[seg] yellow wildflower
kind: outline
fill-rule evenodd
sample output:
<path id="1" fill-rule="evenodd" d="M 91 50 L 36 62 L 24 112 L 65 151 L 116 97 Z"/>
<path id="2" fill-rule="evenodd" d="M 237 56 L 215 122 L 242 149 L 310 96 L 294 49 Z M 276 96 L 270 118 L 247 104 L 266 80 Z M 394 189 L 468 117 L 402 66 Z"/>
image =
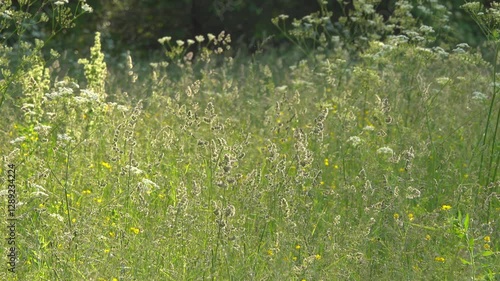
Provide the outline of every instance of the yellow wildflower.
<path id="1" fill-rule="evenodd" d="M 102 163 L 101 161 L 101 165 L 106 168 L 109 169 L 111 169 L 111 165 L 108 163 L 103 161 Z"/>
<path id="2" fill-rule="evenodd" d="M 451 209 L 452 207 L 449 205 L 444 204 L 443 206 L 442 204 L 441 210 L 442 210 L 446 211 Z"/>
<path id="3" fill-rule="evenodd" d="M 139 235 L 140 230 L 138 228 L 132 227 L 130 229 L 133 233 L 137 235 L 138 233 Z"/>
<path id="4" fill-rule="evenodd" d="M 437 263 L 438 262 L 444 263 L 445 262 L 445 258 L 441 257 L 437 257 L 434 259 Z"/>
<path id="5" fill-rule="evenodd" d="M 411 213 L 409 213 L 408 216 L 409 221 L 413 221 L 414 219 L 414 215 Z"/>

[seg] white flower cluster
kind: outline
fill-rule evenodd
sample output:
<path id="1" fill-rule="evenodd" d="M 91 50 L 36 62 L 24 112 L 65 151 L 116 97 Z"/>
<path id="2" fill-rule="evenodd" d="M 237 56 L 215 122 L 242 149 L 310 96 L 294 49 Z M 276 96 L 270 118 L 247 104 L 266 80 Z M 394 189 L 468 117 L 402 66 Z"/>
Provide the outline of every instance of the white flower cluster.
<path id="1" fill-rule="evenodd" d="M 89 5 L 86 3 L 82 5 L 82 9 L 84 12 L 91 13 L 93 12 L 93 8 Z"/>
<path id="2" fill-rule="evenodd" d="M 63 6 L 61 5 L 68 4 L 69 2 L 69 0 L 59 0 L 57 1 L 56 2 L 55 0 L 54 5 L 59 6 Z"/>
<path id="3" fill-rule="evenodd" d="M 167 36 L 163 37 L 159 39 L 158 40 L 159 43 L 163 45 L 166 41 L 167 44 L 170 40 L 171 41 L 172 38 L 170 36 Z"/>
<path id="4" fill-rule="evenodd" d="M 22 142 L 27 139 L 26 138 L 25 136 L 21 136 L 9 142 L 12 144 L 15 144 L 21 142 Z"/>
<path id="5" fill-rule="evenodd" d="M 385 154 L 392 155 L 394 154 L 393 150 L 389 147 L 382 147 L 377 150 L 378 155 L 379 154 Z"/>
<path id="6" fill-rule="evenodd" d="M 475 100 L 486 100 L 487 98 L 487 96 L 483 93 L 478 91 L 474 91 L 472 94 L 472 99 Z"/>
<path id="7" fill-rule="evenodd" d="M 73 138 L 70 136 L 66 134 L 57 134 L 57 140 L 60 141 L 65 142 L 69 142 L 73 141 Z"/>
<path id="8" fill-rule="evenodd" d="M 126 165 L 125 168 L 125 170 L 129 170 L 130 168 L 130 172 L 135 175 L 138 175 L 143 173 L 145 172 L 141 170 L 136 167 L 128 165 Z"/>
<path id="9" fill-rule="evenodd" d="M 358 146 L 362 143 L 362 139 L 357 136 L 352 136 L 348 139 L 348 143 L 350 143 L 354 146 L 352 147 L 356 147 Z"/>

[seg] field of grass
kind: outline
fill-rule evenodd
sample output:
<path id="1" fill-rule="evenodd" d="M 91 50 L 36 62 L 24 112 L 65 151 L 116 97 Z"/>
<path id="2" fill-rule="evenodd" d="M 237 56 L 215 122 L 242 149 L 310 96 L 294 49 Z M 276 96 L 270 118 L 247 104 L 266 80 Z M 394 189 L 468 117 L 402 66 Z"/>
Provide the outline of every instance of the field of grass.
<path id="1" fill-rule="evenodd" d="M 435 280 L 500 280 L 500 182 L 497 175 L 500 143 L 497 136 L 499 104 L 492 91 L 494 63 L 488 63 L 466 45 L 445 49 L 421 47 L 400 36 L 381 42 L 373 42 L 358 57 L 349 56 L 342 44 L 330 50 L 311 51 L 307 56 L 301 50 L 284 50 L 234 58 L 228 57 L 229 35 L 197 37 L 197 43 L 218 43 L 214 49 L 204 48 L 191 59 L 181 44 L 162 37 L 161 43 L 170 45 L 168 59 L 147 65 L 135 64 L 130 56 L 114 65 L 105 65 L 97 36 L 90 58 L 81 62 L 82 78 L 58 77 L 56 71 L 41 60 L 36 47 L 26 61 L 24 75 L 17 77 L 9 91 L 22 94 L 3 102 L 1 128 L 1 189 L 5 218 L 4 237 L 10 237 L 8 200 L 15 199 L 15 239 L 4 239 L 1 280 Z M 10 241 L 15 241 L 15 274 L 9 271 Z"/>

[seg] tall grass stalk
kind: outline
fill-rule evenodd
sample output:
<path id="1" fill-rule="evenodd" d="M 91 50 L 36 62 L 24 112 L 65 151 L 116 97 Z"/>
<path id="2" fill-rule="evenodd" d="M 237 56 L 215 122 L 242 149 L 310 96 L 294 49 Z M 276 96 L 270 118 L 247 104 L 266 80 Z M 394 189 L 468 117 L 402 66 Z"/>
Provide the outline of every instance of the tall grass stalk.
<path id="1" fill-rule="evenodd" d="M 484 154 L 488 151 L 487 144 L 487 139 L 493 114 L 495 109 L 494 107 L 498 88 L 496 83 L 497 79 L 497 72 L 498 60 L 499 46 L 500 42 L 495 42 L 494 55 L 493 69 L 492 80 L 493 80 L 491 101 L 489 107 L 482 141 L 481 158 L 480 164 L 479 175 L 480 181 L 482 178 L 483 166 Z M 487 176 L 484 180 L 485 187 L 492 182 L 494 182 L 496 177 L 496 173 L 498 165 L 498 160 L 494 171 L 492 176 L 492 170 L 493 164 L 496 147 L 496 137 L 500 120 L 500 110 L 498 110 L 496 121 L 494 125 L 494 130 L 492 138 L 491 148 L 488 165 L 486 166 L 487 172 Z"/>
<path id="2" fill-rule="evenodd" d="M 488 41 L 494 43 L 494 54 L 492 74 L 492 85 L 491 89 L 492 93 L 480 146 L 481 155 L 480 156 L 478 176 L 479 181 L 485 190 L 496 181 L 497 173 L 500 160 L 500 151 L 497 145 L 497 134 L 500 121 L 500 108 L 496 108 L 496 98 L 498 90 L 497 81 L 498 62 L 500 49 L 500 36 L 499 31 L 496 26 L 500 20 L 498 13 L 500 6 L 498 3 L 493 2 L 487 10 L 483 12 L 483 6 L 478 2 L 467 2 L 462 7 L 469 13 L 480 28 Z M 479 193 L 482 191 L 478 189 L 475 194 L 475 204 L 478 204 Z M 491 200 L 488 200 L 488 211 L 487 220 L 489 221 L 490 208 Z M 497 112 L 496 120 L 494 116 L 495 109 Z M 491 142 L 488 141 L 491 136 Z"/>

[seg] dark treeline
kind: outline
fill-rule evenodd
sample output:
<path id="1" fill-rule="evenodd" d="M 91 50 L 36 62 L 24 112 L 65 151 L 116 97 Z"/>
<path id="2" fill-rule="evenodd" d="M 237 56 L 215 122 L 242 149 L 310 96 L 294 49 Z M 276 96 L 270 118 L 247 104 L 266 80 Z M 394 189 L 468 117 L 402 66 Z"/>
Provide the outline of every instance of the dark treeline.
<path id="1" fill-rule="evenodd" d="M 125 50 L 134 50 L 138 52 L 148 52 L 160 49 L 157 39 L 166 36 L 171 36 L 175 39 L 192 39 L 195 35 L 218 34 L 222 29 L 231 35 L 236 48 L 243 46 L 252 51 L 258 43 L 269 36 L 274 35 L 272 43 L 277 44 L 287 41 L 279 35 L 276 27 L 271 23 L 271 19 L 281 14 L 286 14 L 290 16 L 289 22 L 294 18 L 301 18 L 320 9 L 319 1 L 311 0 L 256 0 L 252 1 L 238 0 L 174 0 L 170 1 L 152 0 L 144 0 L 140 1 L 132 0 L 87 0 L 88 4 L 93 7 L 94 13 L 82 16 L 71 31 L 63 31 L 53 41 L 53 47 L 60 49 L 79 49 L 92 43 L 94 31 L 99 31 L 103 34 L 104 49 L 119 53 Z M 439 2 L 451 11 L 451 21 L 455 23 L 454 28 L 462 41 L 478 41 L 477 27 L 460 7 L 465 2 L 461 1 L 444 0 Z M 344 1 L 329 0 L 327 6 L 329 10 L 333 12 L 331 19 L 334 23 L 338 21 L 340 17 L 349 17 L 361 1 L 348 0 Z M 397 0 L 381 0 L 375 8 L 377 13 L 383 16 L 385 21 L 389 20 L 395 9 Z M 43 34 L 43 30 L 37 30 L 31 34 L 35 37 Z M 407 0 L 416 6 L 423 1 Z M 71 1 L 68 5 L 74 8 L 78 1 Z M 482 0 L 487 8 L 492 0 Z M 36 4 L 42 1 L 38 1 L 31 7 L 32 11 L 37 9 Z M 47 14 L 51 14 L 50 7 L 45 7 Z M 13 6 L 18 3 L 13 0 Z M 47 29 L 51 28 L 49 21 Z M 414 12 L 418 15 L 418 8 Z"/>

